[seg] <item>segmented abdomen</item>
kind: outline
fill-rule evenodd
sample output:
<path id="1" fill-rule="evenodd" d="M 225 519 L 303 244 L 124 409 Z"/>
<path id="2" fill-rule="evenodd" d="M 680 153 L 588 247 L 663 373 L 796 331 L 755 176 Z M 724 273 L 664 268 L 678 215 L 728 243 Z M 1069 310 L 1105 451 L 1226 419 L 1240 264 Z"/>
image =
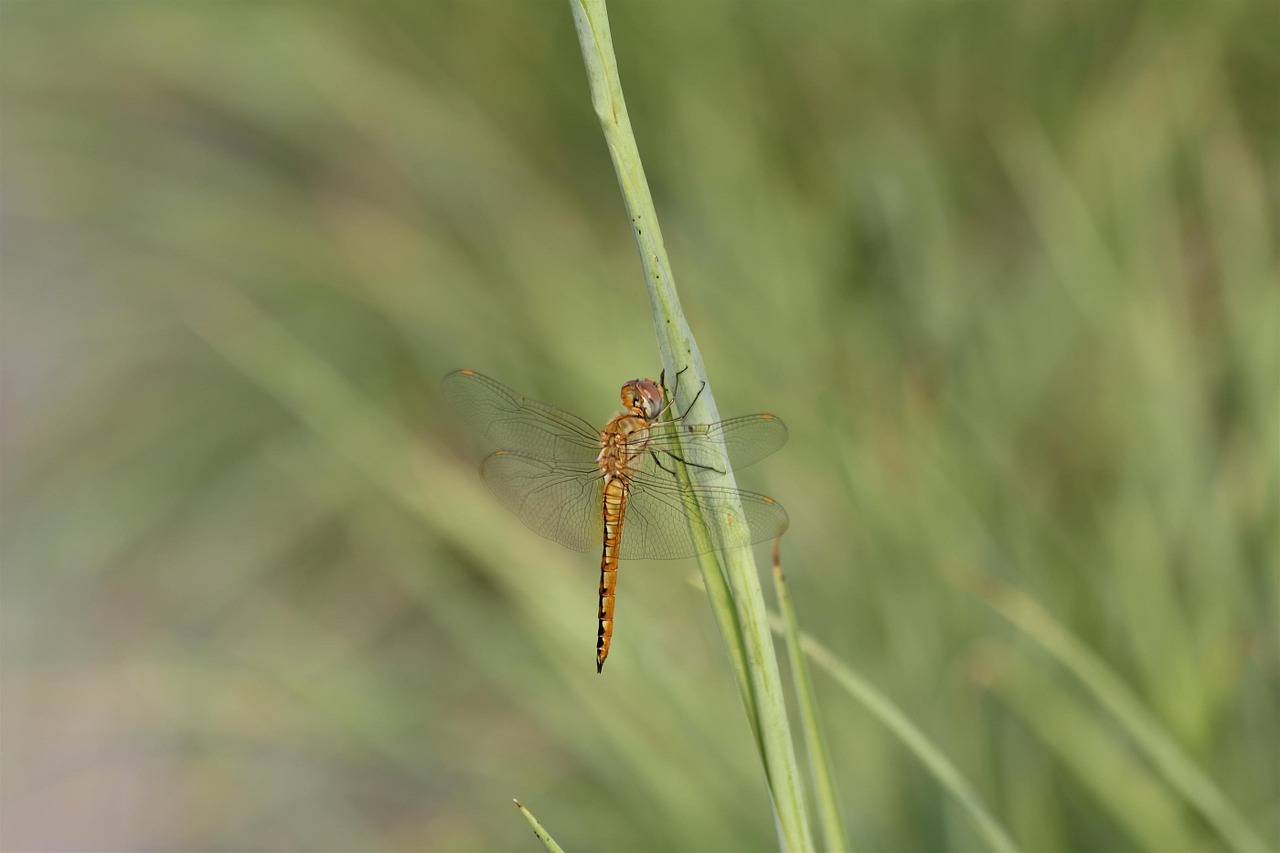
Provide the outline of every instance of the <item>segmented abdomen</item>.
<path id="1" fill-rule="evenodd" d="M 600 672 L 608 655 L 613 632 L 613 621 L 617 579 L 618 558 L 620 550 L 623 521 L 628 497 L 625 479 L 617 476 L 611 476 L 606 479 L 603 502 L 604 535 L 599 593 L 597 656 L 597 671 Z"/>

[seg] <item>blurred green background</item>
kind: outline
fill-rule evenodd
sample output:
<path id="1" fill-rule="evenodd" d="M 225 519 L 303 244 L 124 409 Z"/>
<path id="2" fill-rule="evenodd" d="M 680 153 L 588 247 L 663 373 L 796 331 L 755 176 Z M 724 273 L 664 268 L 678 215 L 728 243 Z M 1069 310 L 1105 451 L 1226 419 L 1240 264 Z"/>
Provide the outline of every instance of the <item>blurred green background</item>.
<path id="1" fill-rule="evenodd" d="M 602 677 L 593 671 L 597 560 L 535 537 L 488 495 L 475 472 L 488 447 L 441 400 L 437 382 L 450 368 L 471 367 L 601 424 L 616 411 L 619 384 L 659 370 L 641 271 L 588 91 L 566 3 L 5 2 L 0 6 L 3 186 L 2 828 L 4 849 L 533 850 L 537 844 L 510 800 L 519 796 L 570 849 L 772 850 L 777 842 L 748 727 L 692 561 L 623 565 L 614 649 Z M 1278 5 L 1274 3 L 653 3 L 611 9 L 621 73 L 682 296 L 724 415 L 773 410 L 792 427 L 789 447 L 738 478 L 786 504 L 793 520 L 783 553 L 802 625 L 892 697 L 949 755 L 1026 850 L 1222 850 L 1223 841 L 1151 765 L 1089 689 L 952 579 L 967 572 L 998 578 L 1031 596 L 1097 654 L 1270 845 L 1280 843 L 1280 582 L 1280 382 Z M 967 821 L 906 748 L 821 674 L 816 677 L 846 821 L 857 848 L 926 851 L 980 846 Z"/>

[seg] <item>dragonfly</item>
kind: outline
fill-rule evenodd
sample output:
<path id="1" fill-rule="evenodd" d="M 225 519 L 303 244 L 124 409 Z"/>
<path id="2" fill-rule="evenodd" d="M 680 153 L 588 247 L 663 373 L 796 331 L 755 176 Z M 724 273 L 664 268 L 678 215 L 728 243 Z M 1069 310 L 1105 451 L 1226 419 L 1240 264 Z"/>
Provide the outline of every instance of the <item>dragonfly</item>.
<path id="1" fill-rule="evenodd" d="M 601 428 L 556 407 L 532 399 L 473 370 L 457 370 L 442 379 L 442 393 L 463 419 L 500 449 L 482 460 L 479 473 L 490 491 L 534 532 L 578 551 L 601 548 L 596 663 L 601 673 L 613 638 L 618 560 L 686 558 L 714 550 L 725 550 L 779 537 L 790 525 L 785 508 L 767 495 L 699 482 L 711 476 L 754 463 L 781 448 L 788 436 L 783 420 L 766 412 L 709 423 L 694 423 L 675 409 L 674 394 L 668 399 L 664 379 L 633 379 L 621 388 L 622 411 Z M 693 474 L 682 481 L 678 474 L 680 464 Z M 719 524 L 700 523 L 713 516 Z"/>

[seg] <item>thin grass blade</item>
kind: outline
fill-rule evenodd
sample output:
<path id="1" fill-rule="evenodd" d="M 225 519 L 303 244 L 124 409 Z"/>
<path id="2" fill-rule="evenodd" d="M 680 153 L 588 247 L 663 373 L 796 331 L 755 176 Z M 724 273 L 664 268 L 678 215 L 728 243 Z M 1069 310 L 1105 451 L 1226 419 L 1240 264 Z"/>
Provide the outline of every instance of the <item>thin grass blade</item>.
<path id="1" fill-rule="evenodd" d="M 775 590 L 782 619 L 791 667 L 793 682 L 809 759 L 811 783 L 815 798 L 815 805 L 826 849 L 830 851 L 844 851 L 850 849 L 840 812 L 825 736 L 817 712 L 817 703 L 810 674 L 801 644 L 798 622 L 780 562 L 780 540 L 775 540 L 773 547 L 773 573 Z"/>
<path id="2" fill-rule="evenodd" d="M 563 853 L 562 849 L 550 834 L 541 825 L 534 815 L 517 799 L 514 802 L 517 807 L 533 829 L 535 835 L 549 853 Z"/>
<path id="3" fill-rule="evenodd" d="M 1109 666 L 1095 655 L 1075 636 L 1032 599 L 1013 587 L 989 577 L 981 578 L 955 575 L 956 582 L 1031 638 L 1075 676 L 1115 718 L 1171 785 L 1191 803 L 1233 849 L 1244 852 L 1271 848 L 1239 813 L 1218 786 L 1194 763 Z"/>
<path id="4" fill-rule="evenodd" d="M 800 631 L 800 644 L 806 656 L 826 672 L 890 730 L 923 764 L 945 790 L 950 793 L 972 821 L 976 830 L 987 842 L 992 850 L 1009 853 L 1018 849 L 1007 831 L 984 804 L 971 784 L 937 746 L 888 698 L 809 634 Z M 773 631 L 784 636 L 787 628 L 781 616 L 772 616 Z"/>

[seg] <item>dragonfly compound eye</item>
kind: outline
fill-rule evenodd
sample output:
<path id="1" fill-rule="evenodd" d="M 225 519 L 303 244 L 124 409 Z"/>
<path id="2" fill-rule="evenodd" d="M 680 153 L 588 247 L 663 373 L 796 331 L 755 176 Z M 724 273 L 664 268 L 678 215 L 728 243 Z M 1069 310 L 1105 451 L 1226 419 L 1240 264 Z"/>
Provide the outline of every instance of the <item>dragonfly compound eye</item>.
<path id="1" fill-rule="evenodd" d="M 647 417 L 654 418 L 663 408 L 663 393 L 661 387 L 651 379 L 636 380 L 635 386 L 641 396 L 640 400 Z"/>

